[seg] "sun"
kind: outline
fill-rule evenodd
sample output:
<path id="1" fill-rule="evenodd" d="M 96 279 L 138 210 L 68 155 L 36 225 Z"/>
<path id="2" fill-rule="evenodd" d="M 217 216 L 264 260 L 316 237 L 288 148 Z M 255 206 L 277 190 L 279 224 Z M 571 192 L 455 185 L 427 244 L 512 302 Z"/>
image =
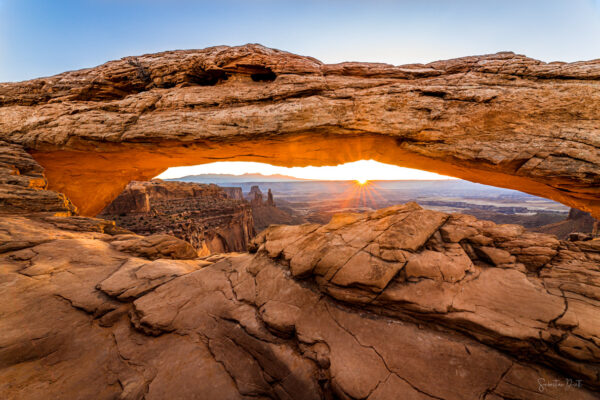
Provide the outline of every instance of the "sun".
<path id="1" fill-rule="evenodd" d="M 368 179 L 364 178 L 360 178 L 356 179 L 356 181 L 360 186 L 365 185 L 368 181 Z"/>

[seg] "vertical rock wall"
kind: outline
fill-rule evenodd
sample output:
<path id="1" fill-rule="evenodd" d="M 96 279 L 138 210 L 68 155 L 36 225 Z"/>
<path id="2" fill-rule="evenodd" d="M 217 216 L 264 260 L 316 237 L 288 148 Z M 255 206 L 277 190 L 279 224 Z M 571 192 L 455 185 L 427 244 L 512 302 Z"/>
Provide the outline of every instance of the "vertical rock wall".
<path id="1" fill-rule="evenodd" d="M 202 254 L 245 251 L 249 241 L 254 235 L 252 212 L 249 204 L 241 199 L 241 191 L 238 187 L 225 189 L 214 185 L 178 182 L 169 182 L 157 180 L 146 182 L 131 182 L 123 192 L 99 215 L 103 218 L 114 219 L 118 225 L 140 234 L 168 233 L 189 242 Z"/>

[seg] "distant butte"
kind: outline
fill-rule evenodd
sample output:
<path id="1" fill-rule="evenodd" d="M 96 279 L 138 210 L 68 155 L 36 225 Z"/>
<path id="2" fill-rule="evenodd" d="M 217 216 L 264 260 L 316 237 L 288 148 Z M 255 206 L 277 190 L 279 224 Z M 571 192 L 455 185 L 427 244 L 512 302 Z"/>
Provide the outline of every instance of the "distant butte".
<path id="1" fill-rule="evenodd" d="M 324 64 L 315 59 L 253 44 L 236 47 L 219 46 L 202 50 L 174 51 L 124 58 L 97 67 L 24 82 L 0 84 L 0 139 L 22 146 L 45 168 L 50 189 L 65 193 L 84 215 L 95 215 L 114 199 L 131 180 L 148 180 L 171 166 L 191 165 L 222 160 L 260 161 L 283 166 L 329 165 L 367 159 L 435 172 L 485 184 L 514 189 L 555 200 L 600 217 L 600 60 L 570 63 L 546 63 L 509 52 L 404 66 L 370 63 Z"/>

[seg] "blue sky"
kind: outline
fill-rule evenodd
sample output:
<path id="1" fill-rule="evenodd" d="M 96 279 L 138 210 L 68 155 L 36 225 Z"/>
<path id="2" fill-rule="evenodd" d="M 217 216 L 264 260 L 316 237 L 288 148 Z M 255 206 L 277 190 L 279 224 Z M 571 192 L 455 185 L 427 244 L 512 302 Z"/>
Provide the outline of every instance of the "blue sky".
<path id="1" fill-rule="evenodd" d="M 235 45 L 254 42 L 318 58 L 326 62 L 357 61 L 375 61 L 401 64 L 510 50 L 547 61 L 557 60 L 570 61 L 600 58 L 600 0 L 440 1 L 429 0 L 411 1 L 374 0 L 368 1 L 320 0 L 288 1 L 257 0 L 251 1 L 213 0 L 209 2 L 180 0 L 0 0 L 0 82 L 24 80 L 97 65 L 109 60 L 131 55 L 175 49 L 201 48 L 222 44 Z"/>
<path id="2" fill-rule="evenodd" d="M 0 82 L 25 80 L 93 66 L 122 57 L 166 50 L 202 48 L 210 46 L 255 43 L 315 57 L 325 62 L 368 61 L 398 64 L 421 62 L 509 50 L 547 61 L 573 61 L 600 58 L 600 0 L 477 0 L 407 0 L 403 1 L 383 0 L 308 0 L 298 1 L 248 0 L 244 1 L 224 0 L 201 1 L 177 0 L 0 0 Z M 285 169 L 254 163 L 220 163 L 191 167 L 169 169 L 162 177 L 216 172 L 241 174 L 246 172 L 281 173 L 308 178 L 349 179 L 439 179 L 443 177 L 424 172 L 379 164 L 371 160 L 330 168 Z"/>

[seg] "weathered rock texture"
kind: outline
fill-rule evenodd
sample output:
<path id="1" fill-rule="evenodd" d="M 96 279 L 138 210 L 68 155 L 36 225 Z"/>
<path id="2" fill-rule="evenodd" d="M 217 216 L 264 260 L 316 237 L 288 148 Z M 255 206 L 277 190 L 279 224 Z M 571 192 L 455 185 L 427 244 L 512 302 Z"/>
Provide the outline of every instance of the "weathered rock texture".
<path id="1" fill-rule="evenodd" d="M 0 217 L 0 397 L 11 399 L 163 399 L 167 398 L 234 399 L 455 399 L 587 400 L 597 398 L 591 390 L 600 388 L 598 377 L 598 284 L 600 245 L 594 241 L 569 244 L 541 234 L 525 234 L 520 227 L 496 225 L 464 216 L 438 213 L 410 204 L 363 215 L 338 215 L 326 226 L 271 227 L 255 241 L 255 254 L 189 260 L 158 258 L 130 251 L 140 246 L 124 246 L 123 241 L 145 238 L 110 231 L 111 222 L 81 217 Z"/>
<path id="2" fill-rule="evenodd" d="M 249 160 L 289 166 L 332 165 L 364 158 L 446 174 L 481 183 L 515 189 L 562 202 L 600 217 L 600 62 L 545 63 L 519 55 L 505 53 L 402 66 L 361 63 L 324 64 L 314 59 L 254 45 L 235 47 L 215 47 L 202 50 L 176 51 L 125 58 L 98 67 L 25 82 L 0 84 L 0 139 L 23 145 L 45 168 L 51 189 L 65 193 L 85 215 L 96 215 L 132 180 L 148 180 L 171 166 L 198 164 L 218 160 Z"/>
<path id="3" fill-rule="evenodd" d="M 142 235 L 161 233 L 169 234 L 189 242 L 202 254 L 245 251 L 250 240 L 254 235 L 254 227 L 251 207 L 246 201 L 229 197 L 238 197 L 242 190 L 225 190 L 216 185 L 208 185 L 193 183 L 164 181 L 156 179 L 148 182 L 131 182 L 115 200 L 101 212 L 100 217 L 116 221 L 117 225 Z"/>
<path id="4" fill-rule="evenodd" d="M 466 334 L 517 357 L 541 362 L 560 370 L 568 376 L 577 376 L 600 389 L 599 347 L 600 321 L 597 315 L 600 298 L 600 239 L 582 242 L 562 242 L 550 235 L 526 232 L 523 227 L 516 225 L 500 225 L 459 214 L 450 215 L 422 209 L 414 203 L 369 213 L 336 215 L 326 226 L 313 225 L 270 227 L 254 240 L 259 252 L 289 268 L 292 277 L 314 280 L 322 292 L 334 298 L 380 315 L 418 321 L 429 321 Z"/>
<path id="5" fill-rule="evenodd" d="M 414 203 L 365 214 L 336 215 L 327 225 L 272 226 L 252 242 L 253 254 L 230 254 L 199 258 L 193 245 L 167 234 L 139 236 L 103 219 L 69 216 L 75 209 L 63 194 L 47 190 L 43 170 L 21 145 L 45 166 L 50 188 L 64 190 L 87 215 L 99 212 L 132 179 L 148 179 L 168 166 L 227 159 L 260 160 L 289 165 L 324 164 L 368 158 L 445 173 L 484 183 L 515 188 L 585 208 L 598 215 L 598 132 L 600 63 L 546 64 L 509 53 L 401 67 L 367 64 L 324 65 L 314 60 L 253 45 L 127 58 L 96 68 L 23 83 L 0 85 L 0 166 L 0 398 L 15 399 L 188 399 L 516 399 L 595 399 L 600 388 L 600 239 L 567 242 L 514 225 L 498 225 L 471 217 L 424 210 Z M 147 203 L 134 196 L 123 203 L 142 210 Z"/>
<path id="6" fill-rule="evenodd" d="M 67 199 L 65 195 L 54 191 L 47 190 L 47 181 L 44 175 L 44 169 L 24 150 L 22 146 L 10 144 L 6 142 L 0 141 L 0 215 L 41 213 L 59 215 L 72 215 L 76 210 L 75 206 Z"/>

